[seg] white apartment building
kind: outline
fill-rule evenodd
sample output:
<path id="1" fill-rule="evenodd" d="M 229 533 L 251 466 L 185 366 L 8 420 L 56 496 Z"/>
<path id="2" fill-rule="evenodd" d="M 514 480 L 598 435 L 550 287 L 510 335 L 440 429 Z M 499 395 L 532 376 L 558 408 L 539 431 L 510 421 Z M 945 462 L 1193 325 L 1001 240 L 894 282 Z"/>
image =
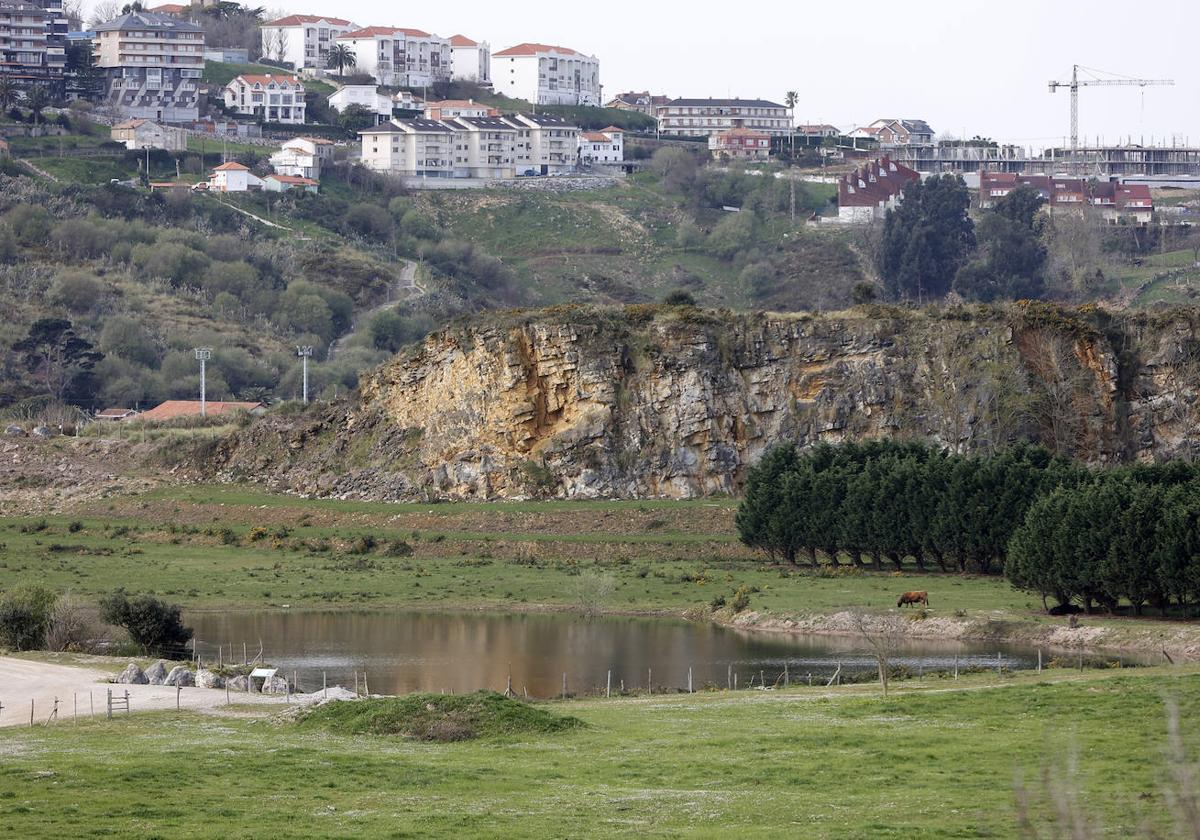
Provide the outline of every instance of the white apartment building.
<path id="1" fill-rule="evenodd" d="M 362 162 L 364 166 L 375 171 L 406 177 L 452 178 L 454 173 L 454 132 L 440 122 L 421 119 L 393 120 L 374 128 L 360 132 L 362 144 Z"/>
<path id="2" fill-rule="evenodd" d="M 378 84 L 389 86 L 417 88 L 448 81 L 451 77 L 451 48 L 448 40 L 421 30 L 379 26 L 371 26 L 340 35 L 336 43 L 349 47 L 356 57 L 356 67 L 358 71 L 372 76 Z"/>
<path id="3" fill-rule="evenodd" d="M 189 122 L 198 119 L 199 86 L 204 64 L 204 34 L 201 27 L 188 21 L 166 15 L 143 12 L 133 12 L 95 26 L 95 66 L 103 70 L 106 80 L 104 102 L 125 117 L 142 118 L 160 122 Z"/>
<path id="4" fill-rule="evenodd" d="M 22 86 L 43 85 L 56 97 L 63 92 L 67 22 L 62 12 L 61 0 L 3 0 L 0 4 L 0 77 Z"/>
<path id="5" fill-rule="evenodd" d="M 393 101 L 390 95 L 379 92 L 376 84 L 368 85 L 344 85 L 328 97 L 328 105 L 339 114 L 352 105 L 359 105 L 367 109 L 375 114 L 377 123 L 385 122 L 392 118 Z"/>
<path id="6" fill-rule="evenodd" d="M 473 82 L 485 87 L 491 87 L 491 56 L 490 45 L 486 42 L 479 42 L 457 33 L 449 38 L 451 50 L 451 76 L 453 80 Z"/>
<path id="7" fill-rule="evenodd" d="M 441 121 L 453 131 L 454 177 L 489 179 L 505 179 L 514 177 L 516 173 L 516 146 L 517 130 L 499 117 L 475 117 L 466 116 Z"/>
<path id="8" fill-rule="evenodd" d="M 425 119 L 440 120 L 453 119 L 459 117 L 481 117 L 498 116 L 500 111 L 487 105 L 470 100 L 441 100 L 425 102 L 423 106 L 424 115 Z"/>
<path id="9" fill-rule="evenodd" d="M 618 164 L 624 162 L 623 146 L 624 130 L 614 126 L 610 126 L 598 132 L 590 131 L 582 132 L 579 137 L 579 160 L 582 165 L 605 164 Z"/>
<path id="10" fill-rule="evenodd" d="M 280 150 L 271 155 L 269 161 L 275 172 L 279 174 L 318 180 L 320 176 L 322 165 L 333 161 L 334 148 L 331 141 L 321 138 L 299 137 L 285 142 Z"/>
<path id="11" fill-rule="evenodd" d="M 495 90 L 509 97 L 525 100 L 537 105 L 552 104 L 600 106 L 602 100 L 598 59 L 565 47 L 531 43 L 523 43 L 492 54 L 492 79 Z"/>
<path id="12" fill-rule="evenodd" d="M 268 123 L 301 124 L 305 123 L 305 90 L 298 77 L 292 75 L 258 74 L 246 74 L 235 77 L 224 87 L 224 103 L 238 114 L 251 115 Z"/>
<path id="13" fill-rule="evenodd" d="M 515 154 L 516 171 L 518 175 L 532 174 L 537 175 L 559 174 L 573 171 L 577 166 L 580 129 L 565 118 L 542 114 L 527 114 L 522 113 L 500 118 L 517 131 Z"/>
<path id="14" fill-rule="evenodd" d="M 791 130 L 791 120 L 786 106 L 766 100 L 752 99 L 694 99 L 680 98 L 671 101 L 657 109 L 658 128 L 660 134 L 667 136 L 708 136 L 739 128 L 762 132 L 772 135 L 787 135 Z"/>
<path id="15" fill-rule="evenodd" d="M 262 54 L 270 60 L 291 63 L 296 70 L 309 75 L 320 75 L 326 70 L 329 49 L 340 35 L 359 29 L 353 22 L 339 18 L 297 14 L 264 23 L 261 28 Z"/>
<path id="16" fill-rule="evenodd" d="M 228 162 L 214 168 L 206 186 L 209 190 L 219 192 L 240 192 L 244 191 L 262 189 L 263 181 L 252 173 L 248 167 L 236 162 Z"/>

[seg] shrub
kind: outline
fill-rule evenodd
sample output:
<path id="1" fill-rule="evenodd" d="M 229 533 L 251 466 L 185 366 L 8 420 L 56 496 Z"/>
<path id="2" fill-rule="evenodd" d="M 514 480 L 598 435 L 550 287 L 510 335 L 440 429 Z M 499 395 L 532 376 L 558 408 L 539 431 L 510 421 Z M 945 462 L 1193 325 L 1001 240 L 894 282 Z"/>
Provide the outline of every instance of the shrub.
<path id="1" fill-rule="evenodd" d="M 51 303 L 64 307 L 75 313 L 87 312 L 94 308 L 99 301 L 103 291 L 102 283 L 88 271 L 65 271 L 56 277 L 46 295 Z"/>
<path id="2" fill-rule="evenodd" d="M 745 586 L 741 586 L 736 591 L 730 605 L 731 609 L 735 614 L 743 611 L 749 607 L 750 601 L 750 592 L 749 588 Z"/>
<path id="3" fill-rule="evenodd" d="M 47 628 L 53 606 L 57 597 L 53 591 L 45 587 L 29 584 L 21 584 L 7 591 L 0 598 L 0 645 L 16 650 L 26 650 L 39 649 L 45 645 Z"/>
<path id="4" fill-rule="evenodd" d="M 119 590 L 101 599 L 101 616 L 105 622 L 125 629 L 133 642 L 140 646 L 147 654 L 160 655 L 176 655 L 192 636 L 192 630 L 182 624 L 180 606 L 166 603 L 151 595 L 141 595 L 130 598 L 123 591 Z"/>
<path id="5" fill-rule="evenodd" d="M 79 652 L 88 650 L 99 634 L 93 610 L 68 595 L 57 600 L 49 614 L 46 632 L 46 648 L 52 651 L 72 651 Z"/>
<path id="6" fill-rule="evenodd" d="M 677 289 L 667 294 L 663 300 L 664 304 L 670 306 L 696 306 L 696 300 L 687 290 Z"/>
<path id="7" fill-rule="evenodd" d="M 375 204 L 361 203 L 353 206 L 345 213 L 344 224 L 349 230 L 364 237 L 374 239 L 385 239 L 391 236 L 393 223 L 391 215 L 383 208 Z"/>

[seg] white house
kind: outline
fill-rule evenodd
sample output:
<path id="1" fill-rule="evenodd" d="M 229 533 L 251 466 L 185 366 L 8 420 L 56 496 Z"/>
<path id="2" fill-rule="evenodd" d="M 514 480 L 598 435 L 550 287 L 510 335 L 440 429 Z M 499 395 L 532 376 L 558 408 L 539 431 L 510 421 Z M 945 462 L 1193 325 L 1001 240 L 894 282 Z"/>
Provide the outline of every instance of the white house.
<path id="1" fill-rule="evenodd" d="M 298 189 L 317 194 L 319 185 L 317 181 L 309 178 L 274 173 L 266 176 L 263 180 L 264 189 L 273 192 L 283 192 L 293 189 Z"/>
<path id="2" fill-rule="evenodd" d="M 492 116 L 477 117 L 465 116 L 441 121 L 453 131 L 454 176 L 484 179 L 507 179 L 515 176 L 516 144 L 517 130 L 500 118 Z"/>
<path id="3" fill-rule="evenodd" d="M 491 87 L 491 56 L 490 47 L 487 42 L 478 42 L 459 33 L 449 38 L 451 50 L 451 75 L 453 80 L 473 82 L 485 87 Z"/>
<path id="4" fill-rule="evenodd" d="M 234 162 L 228 162 L 214 168 L 213 172 L 208 181 L 208 190 L 218 192 L 240 192 L 264 188 L 263 181 L 252 173 L 247 166 Z"/>
<path id="5" fill-rule="evenodd" d="M 364 166 L 375 171 L 406 177 L 452 178 L 454 173 L 453 130 L 439 122 L 422 119 L 394 119 L 377 127 L 360 132 L 362 147 L 361 159 Z"/>
<path id="6" fill-rule="evenodd" d="M 391 119 L 393 107 L 393 101 L 391 96 L 379 92 L 376 85 L 344 85 L 328 97 L 328 103 L 331 108 L 340 113 L 352 105 L 359 105 L 367 109 L 376 115 L 376 122 L 381 123 Z"/>
<path id="7" fill-rule="evenodd" d="M 346 33 L 338 37 L 337 44 L 346 46 L 355 54 L 357 71 L 372 76 L 380 85 L 417 88 L 450 81 L 451 74 L 451 48 L 447 39 L 416 29 L 378 26 L 371 26 Z"/>
<path id="8" fill-rule="evenodd" d="M 338 36 L 358 28 L 353 22 L 339 18 L 297 14 L 267 22 L 261 25 L 262 55 L 274 61 L 290 63 L 296 70 L 311 75 L 319 75 L 326 69 L 329 49 L 335 43 Z"/>
<path id="9" fill-rule="evenodd" d="M 279 151 L 271 155 L 269 162 L 277 174 L 313 179 L 319 179 L 322 165 L 333 160 L 333 145 L 331 141 L 321 138 L 300 137 L 285 142 Z"/>
<path id="10" fill-rule="evenodd" d="M 138 150 L 148 148 L 172 151 L 187 151 L 187 131 L 182 128 L 166 126 L 144 119 L 133 119 L 113 125 L 110 134 L 111 140 L 123 143 L 128 150 Z"/>
<path id="11" fill-rule="evenodd" d="M 515 157 L 517 174 L 557 174 L 573 171 L 577 165 L 580 129 L 564 118 L 545 114 L 527 114 L 521 113 L 500 118 L 517 131 Z"/>
<path id="12" fill-rule="evenodd" d="M 582 132 L 579 136 L 579 160 L 583 165 L 602 164 L 618 164 L 624 161 L 623 148 L 624 130 L 614 126 L 610 126 L 598 132 L 590 131 Z"/>
<path id="13" fill-rule="evenodd" d="M 410 91 L 401 90 L 394 94 L 392 98 L 394 108 L 404 110 L 422 110 L 424 106 L 424 100 Z"/>
<path id="14" fill-rule="evenodd" d="M 493 107 L 478 103 L 473 100 L 442 100 L 425 102 L 423 108 L 425 119 L 440 120 L 453 119 L 459 117 L 480 117 L 499 116 L 499 111 Z"/>
<path id="15" fill-rule="evenodd" d="M 305 120 L 305 90 L 299 79 L 295 75 L 255 74 L 244 74 L 234 78 L 224 87 L 224 99 L 226 106 L 238 113 L 253 116 L 266 122 L 292 124 L 303 124 Z"/>
<path id="16" fill-rule="evenodd" d="M 523 43 L 492 54 L 492 82 L 496 91 L 513 98 L 525 100 L 537 105 L 554 104 L 599 106 L 601 102 L 601 90 L 598 59 L 565 47 L 531 43 Z"/>

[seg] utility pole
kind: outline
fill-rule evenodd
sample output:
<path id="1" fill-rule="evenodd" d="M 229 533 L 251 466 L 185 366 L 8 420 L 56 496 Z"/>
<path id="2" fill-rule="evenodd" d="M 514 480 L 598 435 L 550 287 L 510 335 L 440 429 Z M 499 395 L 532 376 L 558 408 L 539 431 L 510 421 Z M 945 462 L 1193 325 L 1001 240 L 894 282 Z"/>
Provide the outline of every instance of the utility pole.
<path id="1" fill-rule="evenodd" d="M 211 359 L 212 352 L 211 348 L 201 347 L 194 350 L 195 357 L 200 363 L 200 413 L 202 418 L 206 416 L 206 362 Z"/>
<path id="2" fill-rule="evenodd" d="M 313 353 L 313 346 L 303 345 L 305 346 L 297 346 L 297 355 L 302 359 L 303 404 L 307 406 L 309 402 L 308 391 L 308 361 Z"/>

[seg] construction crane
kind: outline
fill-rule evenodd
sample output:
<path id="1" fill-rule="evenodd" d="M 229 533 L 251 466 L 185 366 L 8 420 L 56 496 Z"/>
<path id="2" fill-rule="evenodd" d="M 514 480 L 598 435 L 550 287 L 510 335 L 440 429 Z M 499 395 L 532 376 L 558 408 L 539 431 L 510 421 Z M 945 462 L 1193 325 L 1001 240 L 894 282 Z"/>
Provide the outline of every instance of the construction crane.
<path id="1" fill-rule="evenodd" d="M 1073 64 L 1070 82 L 1049 81 L 1049 92 L 1054 93 L 1061 87 L 1067 87 L 1070 91 L 1070 160 L 1071 174 L 1078 174 L 1078 91 L 1081 86 L 1137 86 L 1143 88 L 1147 86 L 1174 86 L 1174 79 L 1144 79 L 1130 78 L 1104 79 L 1078 79 L 1078 71 L 1082 69 L 1088 72 L 1103 72 Z"/>

